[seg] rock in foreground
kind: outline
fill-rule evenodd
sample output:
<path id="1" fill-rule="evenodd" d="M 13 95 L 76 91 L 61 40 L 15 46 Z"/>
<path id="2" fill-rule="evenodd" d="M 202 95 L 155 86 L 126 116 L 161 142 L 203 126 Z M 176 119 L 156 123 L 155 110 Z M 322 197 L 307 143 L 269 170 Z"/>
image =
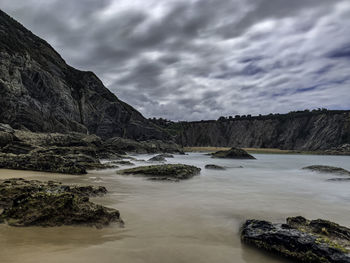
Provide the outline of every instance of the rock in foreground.
<path id="1" fill-rule="evenodd" d="M 350 263 L 350 229 L 328 221 L 319 219 L 310 221 L 302 217 L 293 217 L 287 219 L 287 224 L 273 224 L 270 222 L 258 220 L 250 220 L 246 221 L 242 228 L 241 237 L 242 241 L 260 248 L 301 262 L 316 263 Z"/>
<path id="2" fill-rule="evenodd" d="M 128 169 L 117 171 L 117 173 L 123 174 L 127 174 L 142 175 L 147 177 L 148 179 L 153 180 L 177 181 L 191 178 L 199 173 L 201 169 L 194 166 L 187 165 L 181 164 L 167 164 L 165 165 L 158 165 L 144 166 Z"/>
<path id="3" fill-rule="evenodd" d="M 237 148 L 232 147 L 232 148 L 226 151 L 219 151 L 212 154 L 212 158 L 219 158 L 236 159 L 256 159 L 256 158 L 246 152 L 245 150 Z"/>
<path id="4" fill-rule="evenodd" d="M 323 173 L 327 173 L 339 175 L 350 175 L 350 171 L 346 170 L 342 168 L 330 166 L 320 165 L 311 165 L 313 166 L 309 166 L 302 168 L 304 169 L 313 171 Z"/>
<path id="5" fill-rule="evenodd" d="M 107 191 L 105 187 L 84 186 L 75 186 L 63 185 L 57 182 L 50 181 L 48 182 L 42 182 L 34 180 L 27 180 L 19 178 L 0 181 L 0 208 L 4 209 L 0 217 L 4 221 L 13 226 L 50 226 L 73 225 L 86 225 L 100 227 L 107 225 L 111 222 L 116 222 L 123 223 L 120 217 L 119 211 L 99 205 L 93 203 L 89 201 L 89 196 L 104 195 Z"/>

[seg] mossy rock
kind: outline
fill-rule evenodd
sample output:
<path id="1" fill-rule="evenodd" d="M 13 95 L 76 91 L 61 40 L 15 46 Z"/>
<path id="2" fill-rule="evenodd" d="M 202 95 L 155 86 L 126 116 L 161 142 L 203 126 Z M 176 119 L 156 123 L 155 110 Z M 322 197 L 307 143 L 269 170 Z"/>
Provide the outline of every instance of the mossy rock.
<path id="1" fill-rule="evenodd" d="M 245 150 L 237 148 L 232 147 L 232 148 L 226 151 L 218 151 L 214 153 L 212 153 L 212 158 L 218 158 L 235 159 L 256 159 L 256 158 L 246 152 Z"/>
<path id="2" fill-rule="evenodd" d="M 147 177 L 151 180 L 165 180 L 176 181 L 181 180 L 188 179 L 198 174 L 201 169 L 197 167 L 189 165 L 179 164 L 163 164 L 165 165 L 160 165 L 142 166 L 134 168 L 117 171 L 117 173 L 126 175 L 130 174 L 137 175 L 141 175 Z"/>
<path id="3" fill-rule="evenodd" d="M 324 165 L 312 165 L 303 168 L 301 169 L 309 170 L 321 173 L 326 173 L 340 175 L 349 175 L 350 177 L 350 171 L 347 170 L 339 167 L 328 166 Z"/>
<path id="4" fill-rule="evenodd" d="M 350 229 L 329 221 L 320 219 L 311 221 L 299 216 L 295 217 L 287 218 L 287 224 L 275 224 L 261 220 L 247 220 L 242 227 L 241 236 L 242 241 L 268 251 L 290 258 L 299 262 L 318 263 L 350 263 Z"/>

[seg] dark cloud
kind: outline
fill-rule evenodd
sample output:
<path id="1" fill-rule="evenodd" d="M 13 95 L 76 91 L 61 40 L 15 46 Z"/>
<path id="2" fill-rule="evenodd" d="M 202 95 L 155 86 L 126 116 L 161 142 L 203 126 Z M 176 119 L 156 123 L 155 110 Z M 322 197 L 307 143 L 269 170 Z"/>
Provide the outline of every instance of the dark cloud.
<path id="1" fill-rule="evenodd" d="M 147 117 L 161 117 L 176 120 L 196 120 L 216 118 L 222 115 L 253 114 L 290 111 L 299 109 L 325 107 L 342 109 L 350 107 L 349 77 L 350 57 L 348 37 L 350 33 L 350 3 L 346 0 L 189 0 L 148 0 L 105 0 L 101 1 L 89 0 L 2 0 L 1 8 L 34 32 L 45 39 L 72 65 L 81 69 L 94 71 L 113 92 L 139 110 Z"/>

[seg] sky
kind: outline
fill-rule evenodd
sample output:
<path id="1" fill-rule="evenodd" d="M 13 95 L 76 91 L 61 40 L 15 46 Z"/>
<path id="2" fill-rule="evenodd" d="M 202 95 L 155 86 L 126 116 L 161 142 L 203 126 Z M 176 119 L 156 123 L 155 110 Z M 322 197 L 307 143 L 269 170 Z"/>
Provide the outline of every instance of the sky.
<path id="1" fill-rule="evenodd" d="M 285 113 L 290 111 L 317 108 L 340 109 L 350 109 L 350 0 L 146 0 L 1 0 L 0 8 L 33 32 L 47 41 L 60 53 L 67 63 L 79 69 L 95 72 L 105 85 L 122 100 L 133 106 L 146 117 L 160 117 L 172 120 L 197 120 L 216 119 L 222 116 L 249 114 Z"/>

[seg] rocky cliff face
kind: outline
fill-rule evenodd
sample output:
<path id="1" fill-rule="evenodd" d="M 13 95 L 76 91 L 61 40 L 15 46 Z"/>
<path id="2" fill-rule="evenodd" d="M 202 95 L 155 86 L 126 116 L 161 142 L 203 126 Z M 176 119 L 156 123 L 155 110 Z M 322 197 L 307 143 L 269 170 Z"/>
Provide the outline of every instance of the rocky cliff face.
<path id="1" fill-rule="evenodd" d="M 304 114 L 301 116 L 290 116 L 286 115 L 277 117 L 265 118 L 255 118 L 239 120 L 234 119 L 223 121 L 210 121 L 182 123 L 178 138 L 178 143 L 184 146 L 224 146 L 266 148 L 273 148 L 303 150 L 323 150 L 338 146 L 350 142 L 350 112 L 329 112 L 323 113 L 322 112 L 315 114 Z"/>
<path id="2" fill-rule="evenodd" d="M 103 138 L 107 138 L 116 136 L 142 140 L 151 139 L 168 139 L 168 135 L 147 120 L 136 110 L 120 100 L 104 86 L 94 73 L 80 71 L 69 66 L 53 48 L 46 42 L 33 34 L 0 10 L 0 122 L 9 124 L 15 128 L 26 128 L 32 131 L 49 132 L 66 132 L 73 131 L 97 134 Z"/>

